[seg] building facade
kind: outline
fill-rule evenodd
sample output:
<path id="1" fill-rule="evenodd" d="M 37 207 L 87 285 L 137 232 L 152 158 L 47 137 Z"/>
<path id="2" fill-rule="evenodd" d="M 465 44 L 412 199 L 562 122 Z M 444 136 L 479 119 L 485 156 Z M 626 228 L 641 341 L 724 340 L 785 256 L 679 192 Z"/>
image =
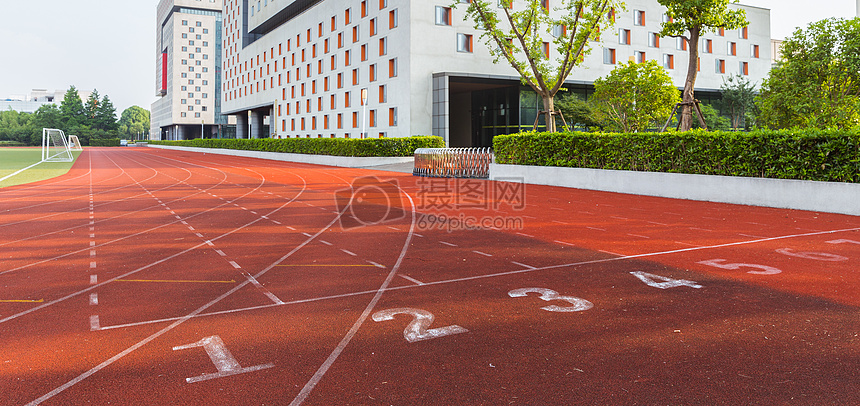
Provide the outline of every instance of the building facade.
<path id="1" fill-rule="evenodd" d="M 35 113 L 40 107 L 50 104 L 60 105 L 64 99 L 66 91 L 62 90 L 49 91 L 46 89 L 32 89 L 30 93 L 26 96 L 15 95 L 4 98 L 0 98 L 0 111 L 5 111 L 10 109 L 18 112 Z M 77 90 L 82 103 L 85 103 L 92 93 L 92 91 Z"/>
<path id="2" fill-rule="evenodd" d="M 532 128 L 541 107 L 537 95 L 520 84 L 519 75 L 505 63 L 495 64 L 473 23 L 463 20 L 466 4 L 452 10 L 450 2 L 417 0 L 225 0 L 224 5 L 224 24 L 222 103 L 225 114 L 237 115 L 237 138 L 280 137 L 322 138 L 397 137 L 432 134 L 444 137 L 449 146 L 488 146 L 495 135 Z M 593 50 L 568 78 L 566 85 L 575 92 L 588 93 L 594 80 L 608 74 L 619 62 L 655 60 L 664 66 L 678 87 L 683 87 L 689 56 L 686 45 L 674 38 L 662 38 L 658 35 L 666 10 L 654 0 L 628 0 L 627 10 L 614 12 L 615 26 L 590 44 Z M 697 97 L 716 97 L 725 76 L 738 73 L 760 83 L 771 67 L 770 14 L 767 9 L 738 5 L 731 6 L 745 9 L 750 25 L 736 30 L 722 30 L 705 35 L 701 42 Z M 549 46 L 549 58 L 557 59 L 556 50 Z M 546 32 L 546 42 L 551 42 L 553 32 Z M 548 0 L 550 13 L 559 13 Z"/>
<path id="3" fill-rule="evenodd" d="M 220 0 L 161 0 L 157 10 L 156 67 L 156 94 L 159 98 L 151 106 L 151 139 L 177 140 L 199 138 L 215 138 L 224 136 L 227 118 L 221 114 L 221 102 L 219 97 L 221 84 L 222 5 Z"/>

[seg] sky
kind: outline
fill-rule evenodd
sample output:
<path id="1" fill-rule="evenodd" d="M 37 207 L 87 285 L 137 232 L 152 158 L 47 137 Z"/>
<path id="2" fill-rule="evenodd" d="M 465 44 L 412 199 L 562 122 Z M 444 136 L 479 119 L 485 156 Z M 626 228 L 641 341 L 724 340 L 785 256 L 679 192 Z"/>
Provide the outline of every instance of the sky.
<path id="1" fill-rule="evenodd" d="M 148 110 L 156 98 L 155 74 L 157 61 L 155 48 L 157 0 L 56 0 L 24 1 L 0 0 L 0 99 L 15 95 L 25 96 L 31 89 L 66 90 L 72 85 L 81 90 L 97 89 L 101 95 L 108 95 L 117 109 L 117 118 L 126 107 L 137 105 Z M 771 9 L 772 38 L 782 39 L 790 35 L 798 27 L 805 27 L 808 23 L 829 17 L 841 17 L 850 18 L 856 15 L 856 0 L 821 0 L 813 2 L 806 0 L 741 0 L 743 4 Z"/>

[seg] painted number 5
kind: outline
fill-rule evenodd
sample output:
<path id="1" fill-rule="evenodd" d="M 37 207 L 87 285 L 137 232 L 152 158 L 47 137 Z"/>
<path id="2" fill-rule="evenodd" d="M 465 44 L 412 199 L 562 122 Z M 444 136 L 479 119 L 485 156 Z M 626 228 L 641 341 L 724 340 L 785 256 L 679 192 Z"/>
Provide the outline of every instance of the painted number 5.
<path id="1" fill-rule="evenodd" d="M 712 259 L 714 260 L 701 261 L 697 263 L 707 265 L 714 267 L 729 270 L 736 270 L 744 267 L 761 269 L 761 271 L 749 271 L 746 273 L 764 275 L 772 275 L 781 273 L 782 271 L 777 268 L 764 265 L 755 264 L 733 263 L 724 263 L 726 259 Z"/>
<path id="2" fill-rule="evenodd" d="M 403 333 L 406 340 L 411 343 L 457 334 L 469 332 L 465 328 L 455 325 L 432 329 L 428 329 L 435 317 L 429 312 L 420 309 L 406 308 L 397 308 L 376 312 L 372 317 L 376 322 L 393 320 L 395 315 L 402 314 L 413 315 L 413 320 L 406 328 Z"/>
<path id="3" fill-rule="evenodd" d="M 573 306 L 563 307 L 553 305 L 540 308 L 545 311 L 556 312 L 573 312 L 584 311 L 592 308 L 593 304 L 587 300 L 575 297 L 563 296 L 553 290 L 541 288 L 522 288 L 520 289 L 513 290 L 508 293 L 510 297 L 526 297 L 530 293 L 536 293 L 541 295 L 540 298 L 545 301 L 557 301 L 555 300 L 565 301 L 571 304 Z"/>

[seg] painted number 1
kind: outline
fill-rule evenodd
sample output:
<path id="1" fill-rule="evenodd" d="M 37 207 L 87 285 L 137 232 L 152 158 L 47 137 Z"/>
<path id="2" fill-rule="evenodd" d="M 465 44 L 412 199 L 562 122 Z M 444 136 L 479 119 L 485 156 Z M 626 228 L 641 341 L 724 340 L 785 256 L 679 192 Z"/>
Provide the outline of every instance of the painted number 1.
<path id="1" fill-rule="evenodd" d="M 199 347 L 203 347 L 219 372 L 204 374 L 194 377 L 186 378 L 186 383 L 193 383 L 240 374 L 256 371 L 273 367 L 273 364 L 258 365 L 252 367 L 244 368 L 239 364 L 226 347 L 222 339 L 218 336 L 210 336 L 192 344 L 178 346 L 173 348 L 174 351 Z"/>

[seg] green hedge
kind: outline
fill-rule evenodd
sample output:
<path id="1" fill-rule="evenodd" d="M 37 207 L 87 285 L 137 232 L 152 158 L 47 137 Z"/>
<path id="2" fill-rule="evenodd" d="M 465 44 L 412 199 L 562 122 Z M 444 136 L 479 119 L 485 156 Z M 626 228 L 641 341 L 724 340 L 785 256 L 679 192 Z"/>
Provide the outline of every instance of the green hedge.
<path id="1" fill-rule="evenodd" d="M 695 130 L 682 133 L 643 133 L 625 134 L 591 133 L 525 133 L 495 137 L 494 146 L 497 163 L 508 164 L 683 173 L 860 183 L 860 131 L 816 130 L 764 130 L 747 133 L 741 132 L 711 132 Z"/>
<path id="2" fill-rule="evenodd" d="M 416 136 L 403 138 L 355 139 L 333 138 L 301 138 L 279 139 L 198 139 L 183 141 L 149 141 L 150 144 L 163 145 L 244 150 L 306 154 L 361 157 L 388 157 L 411 156 L 417 148 L 441 148 L 445 146 L 444 140 L 436 136 Z"/>
<path id="3" fill-rule="evenodd" d="M 89 140 L 89 146 L 107 147 L 120 146 L 120 139 L 98 139 L 94 138 Z"/>

